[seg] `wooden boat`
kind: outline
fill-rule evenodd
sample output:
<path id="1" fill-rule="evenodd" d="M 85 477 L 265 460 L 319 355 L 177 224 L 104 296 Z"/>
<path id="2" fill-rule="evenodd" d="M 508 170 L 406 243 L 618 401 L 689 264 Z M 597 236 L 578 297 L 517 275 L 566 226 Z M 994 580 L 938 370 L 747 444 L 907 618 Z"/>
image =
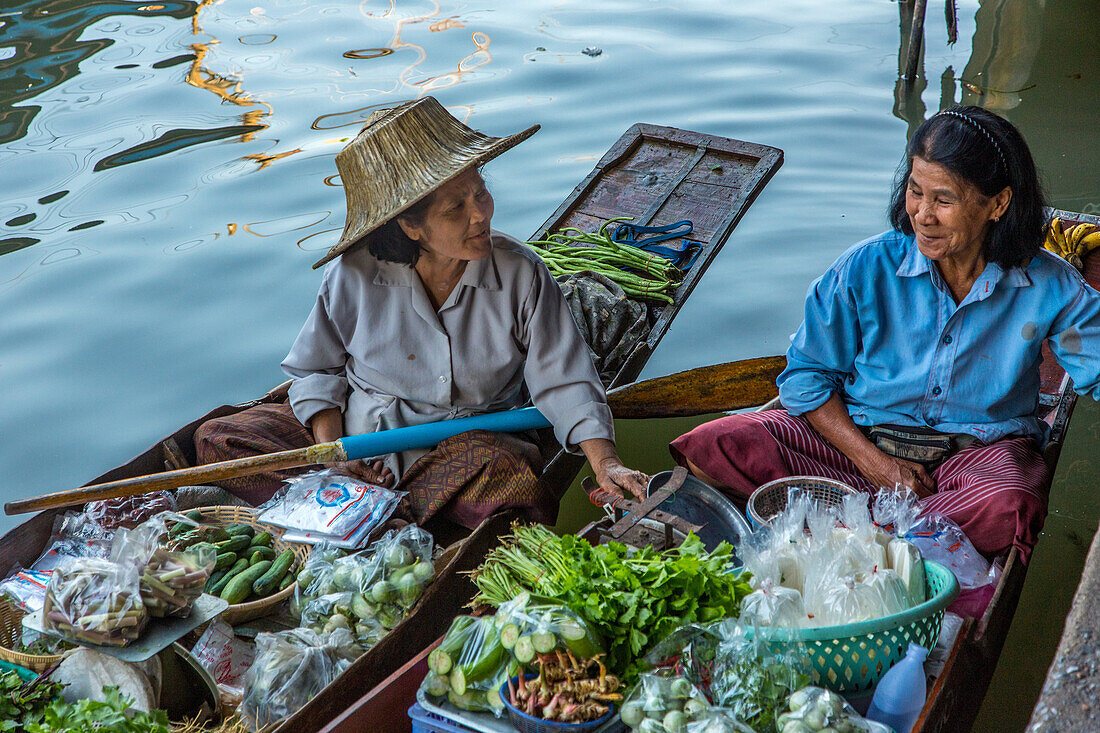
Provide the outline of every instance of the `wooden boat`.
<path id="1" fill-rule="evenodd" d="M 679 311 L 752 202 L 782 164 L 782 151 L 771 147 L 666 127 L 638 123 L 628 130 L 532 238 L 537 240 L 568 225 L 592 232 L 613 217 L 632 216 L 636 225 L 663 225 L 687 219 L 694 225 L 690 238 L 700 244 L 699 254 L 675 292 L 671 306 L 648 306 L 649 333 L 631 352 L 608 386 L 622 385 L 634 381 Z M 362 691 L 375 687 L 404 662 L 439 637 L 475 591 L 463 572 L 474 568 L 508 526 L 513 516 L 500 514 L 487 520 L 457 549 L 412 614 L 293 717 L 286 720 L 280 729 L 300 733 L 319 729 L 343 711 Z M 134 459 L 95 478 L 91 483 L 102 483 L 195 464 L 193 437 L 197 427 L 210 418 L 230 415 L 257 404 L 286 401 L 286 384 L 254 401 L 218 407 L 176 431 Z M 0 539 L 0 554 L 11 563 L 31 564 L 46 545 L 57 510 L 42 511 Z M 560 451 L 543 472 L 543 479 L 563 494 L 583 464 L 581 458 Z"/>
<path id="2" fill-rule="evenodd" d="M 918 733 L 957 733 L 971 729 L 980 709 L 1006 639 L 1023 587 L 1027 570 L 1014 547 L 1007 555 L 993 560 L 1004 567 L 991 601 L 981 618 L 967 618 L 959 631 L 942 672 L 930 689 L 925 705 L 913 730 Z M 379 685 L 365 694 L 322 730 L 326 733 L 349 733 L 367 728 L 372 720 L 395 721 L 391 730 L 408 730 L 397 722 L 414 701 L 417 688 L 427 672 L 427 655 L 439 643 L 438 638 Z M 1048 347 L 1044 345 L 1038 415 L 1050 426 L 1050 437 L 1044 451 L 1044 457 L 1053 477 L 1076 401 L 1071 380 L 1054 359 Z M 691 405 L 703 403 L 692 393 L 696 385 L 709 383 L 706 373 L 716 367 L 704 367 L 660 379 L 675 379 L 685 386 L 681 409 L 669 411 L 668 416 L 678 417 L 716 412 L 714 404 L 692 410 Z M 1084 259 L 1084 276 L 1091 285 L 1100 288 L 1100 250 Z M 1066 223 L 1090 222 L 1100 226 L 1100 217 L 1057 210 L 1050 213 Z M 633 386 L 644 393 L 643 382 Z"/>

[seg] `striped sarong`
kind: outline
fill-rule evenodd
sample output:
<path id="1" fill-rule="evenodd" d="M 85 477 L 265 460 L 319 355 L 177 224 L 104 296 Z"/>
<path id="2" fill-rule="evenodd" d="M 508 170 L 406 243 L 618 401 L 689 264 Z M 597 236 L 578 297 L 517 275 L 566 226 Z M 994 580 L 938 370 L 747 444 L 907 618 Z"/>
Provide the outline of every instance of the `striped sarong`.
<path id="1" fill-rule="evenodd" d="M 407 493 L 395 515 L 421 525 L 436 535 L 452 539 L 463 533 L 459 528 L 471 530 L 494 512 L 512 508 L 520 510 L 530 520 L 552 524 L 556 518 L 559 499 L 539 477 L 545 462 L 541 448 L 521 435 L 474 430 L 446 439 L 414 463 L 394 488 Z M 311 432 L 299 423 L 288 404 L 261 404 L 232 415 L 206 421 L 197 430 L 194 437 L 199 464 L 203 464 L 304 447 L 313 444 Z M 269 499 L 288 477 L 317 467 L 271 472 L 222 481 L 219 485 L 255 506 Z"/>
<path id="2" fill-rule="evenodd" d="M 944 461 L 931 473 L 938 491 L 920 502 L 924 513 L 940 513 L 956 522 L 979 551 L 988 556 L 996 556 L 1015 546 L 1025 564 L 1037 540 L 1045 518 L 1051 476 L 1032 438 L 1012 437 L 988 445 L 977 441 Z M 793 416 L 782 410 L 733 415 L 706 423 L 672 441 L 669 448 L 676 461 L 684 466 L 688 460 L 715 480 L 734 499 L 743 503 L 756 488 L 770 481 L 797 475 L 816 475 L 838 480 L 871 494 L 878 490 L 858 470 L 854 463 L 823 438 L 803 416 Z"/>

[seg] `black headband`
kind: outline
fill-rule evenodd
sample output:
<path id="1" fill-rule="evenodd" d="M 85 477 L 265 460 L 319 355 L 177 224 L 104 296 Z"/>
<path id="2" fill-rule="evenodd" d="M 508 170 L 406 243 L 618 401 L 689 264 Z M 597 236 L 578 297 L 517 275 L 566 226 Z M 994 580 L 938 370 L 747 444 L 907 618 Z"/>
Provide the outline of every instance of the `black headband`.
<path id="1" fill-rule="evenodd" d="M 956 117 L 967 123 L 982 134 L 989 141 L 996 151 L 999 157 L 1007 177 L 1008 171 L 1007 160 L 1001 147 L 996 140 L 988 130 L 976 120 L 964 113 L 953 110 L 940 111 L 937 116 L 942 115 L 948 115 Z"/>

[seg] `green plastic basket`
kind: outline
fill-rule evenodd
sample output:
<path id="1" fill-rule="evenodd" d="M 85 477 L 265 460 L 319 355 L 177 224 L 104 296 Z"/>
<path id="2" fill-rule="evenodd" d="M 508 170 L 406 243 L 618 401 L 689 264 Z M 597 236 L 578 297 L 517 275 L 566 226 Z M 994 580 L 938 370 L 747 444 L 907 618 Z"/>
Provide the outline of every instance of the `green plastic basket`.
<path id="1" fill-rule="evenodd" d="M 799 629 L 789 632 L 791 641 L 804 643 L 813 669 L 813 683 L 845 695 L 858 695 L 871 691 L 888 669 L 904 657 L 911 641 L 931 650 L 937 642 L 945 610 L 958 595 L 959 585 L 953 573 L 942 565 L 925 560 L 926 602 L 896 614 L 878 619 L 836 626 Z M 772 644 L 783 645 L 789 642 L 776 640 Z"/>

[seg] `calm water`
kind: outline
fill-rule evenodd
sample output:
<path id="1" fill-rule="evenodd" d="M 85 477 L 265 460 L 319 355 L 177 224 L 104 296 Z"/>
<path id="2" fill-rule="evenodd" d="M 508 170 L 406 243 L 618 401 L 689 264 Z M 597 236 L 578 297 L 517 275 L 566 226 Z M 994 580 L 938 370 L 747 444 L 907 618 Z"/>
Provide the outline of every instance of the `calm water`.
<path id="1" fill-rule="evenodd" d="M 1006 114 L 1022 129 L 1046 175 L 1053 204 L 1075 210 L 1100 210 L 1099 59 L 1091 34 L 1073 30 L 1098 27 L 1100 9 L 1090 0 L 958 2 L 958 41 L 950 45 L 940 3 L 930 4 L 924 75 L 907 96 L 897 86 L 900 5 L 892 3 L 646 1 L 471 3 L 276 0 L 269 2 L 15 2 L 0 5 L 0 313 L 0 470 L 7 499 L 75 486 L 139 452 L 170 430 L 218 404 L 256 396 L 283 379 L 278 365 L 313 301 L 320 274 L 308 268 L 343 225 L 343 191 L 333 184 L 333 157 L 374 107 L 432 94 L 475 127 L 500 135 L 540 122 L 544 130 L 487 169 L 497 201 L 496 227 L 523 236 L 533 232 L 626 128 L 640 120 L 755 141 L 783 148 L 787 162 L 746 216 L 648 365 L 646 376 L 784 350 L 808 283 L 848 245 L 883 228 L 886 195 L 909 130 L 945 103 L 983 103 Z M 1048 609 L 1066 607 L 1078 566 L 1099 514 L 1092 502 L 1097 413 L 1083 410 L 1074 420 L 1074 447 L 1064 454 L 1047 535 L 1029 580 L 1025 655 L 1006 651 L 1001 700 L 1026 711 L 1044 672 L 1061 624 Z M 621 426 L 624 452 L 649 471 L 667 467 L 666 441 L 683 426 Z M 990 730 L 1027 713 L 991 710 Z M 571 502 L 566 522 L 582 522 L 585 510 Z"/>

